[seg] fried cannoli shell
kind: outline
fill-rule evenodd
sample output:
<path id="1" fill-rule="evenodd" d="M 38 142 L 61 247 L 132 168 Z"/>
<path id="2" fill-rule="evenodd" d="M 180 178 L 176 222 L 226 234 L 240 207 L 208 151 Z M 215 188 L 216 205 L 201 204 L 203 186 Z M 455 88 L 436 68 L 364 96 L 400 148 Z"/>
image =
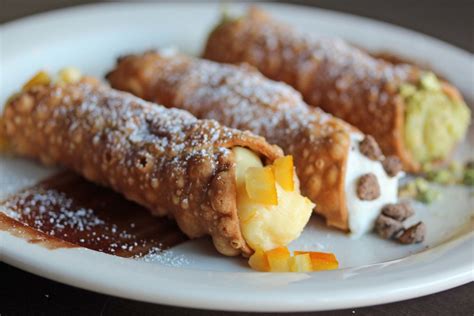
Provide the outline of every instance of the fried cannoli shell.
<path id="1" fill-rule="evenodd" d="M 316 203 L 316 210 L 326 218 L 327 224 L 348 231 L 348 213 L 344 188 L 344 182 L 350 142 L 350 132 L 355 130 L 346 123 L 327 114 L 316 108 L 308 107 L 304 102 L 299 93 L 287 85 L 269 80 L 251 67 L 220 64 L 179 54 L 170 56 L 156 52 L 148 52 L 142 55 L 132 55 L 120 58 L 116 68 L 106 76 L 114 88 L 132 92 L 138 96 L 167 106 L 185 109 L 200 118 L 214 119 L 227 126 L 251 131 L 264 137 L 271 143 L 277 144 L 288 154 L 293 155 L 297 173 L 300 180 L 302 193 Z"/>
<path id="2" fill-rule="evenodd" d="M 154 215 L 174 218 L 183 232 L 192 239 L 210 234 L 218 251 L 225 255 L 248 255 L 252 253 L 241 234 L 236 204 L 235 163 L 230 149 L 235 146 L 247 147 L 270 162 L 283 155 L 278 147 L 269 145 L 263 138 L 244 132 L 224 127 L 211 120 L 199 120 L 187 112 L 175 109 L 167 109 L 97 83 L 81 82 L 82 83 L 42 86 L 36 86 L 19 94 L 7 103 L 0 121 L 4 133 L 14 153 L 37 159 L 47 164 L 61 165 L 74 170 L 89 180 L 112 188 L 132 200 L 148 208 Z"/>
<path id="3" fill-rule="evenodd" d="M 401 160 L 406 171 L 419 172 L 421 165 L 412 157 L 403 140 L 405 103 L 398 93 L 398 88 L 401 83 L 417 83 L 423 71 L 412 65 L 394 65 L 370 55 L 337 39 L 314 39 L 296 32 L 286 25 L 272 19 L 264 12 L 253 7 L 246 16 L 232 21 L 227 21 L 218 26 L 209 36 L 203 56 L 214 61 L 230 63 L 246 62 L 256 67 L 269 78 L 286 82 L 301 92 L 306 102 L 339 117 L 357 127 L 365 133 L 374 136 L 386 155 L 397 155 Z M 451 90 L 458 90 L 448 85 Z"/>

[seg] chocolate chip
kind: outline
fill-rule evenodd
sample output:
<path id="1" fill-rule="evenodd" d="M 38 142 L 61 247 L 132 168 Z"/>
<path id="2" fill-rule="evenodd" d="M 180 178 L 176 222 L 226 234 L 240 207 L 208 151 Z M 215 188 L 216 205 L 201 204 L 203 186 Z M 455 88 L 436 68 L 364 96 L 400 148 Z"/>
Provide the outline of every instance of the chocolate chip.
<path id="1" fill-rule="evenodd" d="M 380 215 L 379 215 L 375 223 L 375 229 L 376 231 L 382 238 L 387 239 L 393 238 L 397 237 L 398 234 L 404 230 L 403 224 L 399 221 L 389 217 L 382 214 Z"/>
<path id="2" fill-rule="evenodd" d="M 388 156 L 383 160 L 382 164 L 386 172 L 390 177 L 394 177 L 395 176 L 400 172 L 402 171 L 402 164 L 399 158 L 395 156 Z"/>
<path id="3" fill-rule="evenodd" d="M 372 160 L 382 160 L 383 158 L 383 154 L 379 146 L 373 137 L 368 135 L 360 142 L 359 147 L 360 152 L 367 157 Z"/>
<path id="4" fill-rule="evenodd" d="M 403 202 L 405 203 L 386 204 L 382 209 L 382 214 L 389 217 L 399 221 L 403 221 L 414 214 L 414 210 L 409 203 Z"/>
<path id="5" fill-rule="evenodd" d="M 357 188 L 357 193 L 358 197 L 362 200 L 366 200 L 368 201 L 377 199 L 380 195 L 380 187 L 376 176 L 372 173 L 368 173 L 360 177 L 358 181 Z"/>
<path id="6" fill-rule="evenodd" d="M 426 227 L 424 223 L 422 222 L 418 222 L 418 223 L 410 227 L 403 232 L 397 239 L 400 243 L 404 244 L 408 244 L 419 243 L 423 241 L 426 233 Z"/>

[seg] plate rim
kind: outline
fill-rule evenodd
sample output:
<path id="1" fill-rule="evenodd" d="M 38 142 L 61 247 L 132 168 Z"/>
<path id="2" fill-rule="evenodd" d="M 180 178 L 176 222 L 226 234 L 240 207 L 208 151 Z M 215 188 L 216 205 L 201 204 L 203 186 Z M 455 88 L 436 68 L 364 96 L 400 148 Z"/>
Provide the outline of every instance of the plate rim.
<path id="1" fill-rule="evenodd" d="M 447 289 L 473 281 L 472 264 L 469 270 L 469 263 L 457 266 L 457 275 L 452 274 L 444 280 L 432 280 L 432 283 L 420 286 L 405 293 L 395 293 L 391 292 L 377 293 L 377 300 L 371 299 L 346 299 L 341 303 L 334 302 L 321 305 L 325 300 L 316 300 L 312 303 L 302 302 L 295 297 L 290 303 L 277 300 L 272 302 L 274 306 L 267 305 L 255 306 L 254 303 L 243 305 L 236 301 L 229 305 L 225 302 L 215 305 L 209 305 L 216 302 L 188 300 L 189 296 L 180 298 L 164 297 L 153 300 L 130 296 L 124 292 L 102 291 L 86 286 L 79 285 L 79 287 L 121 297 L 169 305 L 196 308 L 213 309 L 235 311 L 311 311 L 336 309 L 365 306 L 369 305 L 387 303 L 426 295 Z M 137 6 L 147 7 L 151 6 L 155 7 L 166 6 L 178 7 L 189 6 L 200 6 L 215 7 L 216 4 L 208 3 L 99 3 L 82 5 L 59 9 L 26 17 L 3 24 L 0 28 L 0 32 L 14 32 L 15 28 L 24 27 L 43 19 L 53 19 L 66 15 L 97 10 L 110 9 L 116 6 L 125 7 Z M 340 19 L 349 18 L 354 20 L 358 23 L 368 23 L 382 26 L 391 30 L 406 33 L 406 37 L 417 36 L 426 39 L 449 50 L 455 51 L 456 53 L 472 59 L 474 55 L 463 49 L 427 35 L 388 23 L 354 15 L 335 11 L 299 5 L 258 3 L 259 6 L 266 7 L 301 9 L 332 15 Z M 37 268 L 29 267 L 27 262 L 20 262 L 10 255 L 7 248 L 6 257 L 2 250 L 1 256 L 3 261 L 32 273 L 43 276 L 48 275 L 50 279 L 77 287 L 77 282 L 68 281 L 65 276 L 57 275 L 47 271 L 47 267 Z M 0 231 L 1 243 L 12 242 L 13 244 L 26 241 Z M 464 235 L 461 242 L 454 249 L 466 243 L 474 245 L 474 233 Z M 414 258 L 422 254 L 417 254 L 406 258 Z M 93 251 L 87 250 L 81 250 L 87 253 Z M 249 2 L 241 5 L 248 6 Z M 105 254 L 93 253 L 100 256 Z M 36 272 L 43 271 L 42 275 Z M 441 247 L 441 245 L 430 250 Z M 40 247 L 35 245 L 31 247 Z"/>
<path id="2" fill-rule="evenodd" d="M 474 232 L 452 240 L 429 250 L 399 259 L 353 268 L 311 273 L 313 278 L 304 273 L 276 273 L 200 271 L 192 269 L 168 267 L 139 262 L 149 272 L 161 272 L 161 281 L 169 281 L 168 272 L 174 270 L 184 277 L 198 278 L 176 284 L 188 290 L 190 285 L 194 287 L 192 293 L 182 291 L 177 289 L 176 285 L 160 289 L 154 288 L 153 294 L 161 297 L 151 296 L 135 285 L 131 288 L 121 286 L 122 277 L 118 273 L 111 272 L 112 268 L 136 267 L 136 263 L 129 259 L 109 255 L 84 248 L 62 248 L 50 250 L 4 232 L 0 232 L 1 242 L 8 242 L 15 246 L 22 246 L 28 253 L 19 255 L 13 251 L 4 251 L 2 260 L 6 263 L 34 274 L 59 282 L 91 291 L 139 301 L 173 306 L 211 310 L 257 312 L 288 312 L 323 311 L 377 305 L 416 298 L 456 287 L 474 281 L 473 263 L 467 260 L 450 271 L 439 271 L 442 278 L 433 275 L 424 277 L 425 281 L 418 285 L 413 283 L 408 286 L 401 280 L 396 281 L 402 286 L 387 289 L 382 285 L 372 286 L 373 293 L 358 294 L 355 298 L 349 290 L 331 289 L 332 293 L 340 295 L 337 299 L 312 297 L 314 293 L 301 293 L 285 297 L 287 291 L 269 290 L 271 295 L 248 301 L 241 289 L 232 288 L 232 293 L 240 296 L 219 293 L 202 282 L 215 278 L 226 278 L 226 280 L 233 280 L 251 276 L 258 279 L 267 278 L 277 279 L 277 287 L 282 285 L 289 286 L 312 278 L 310 282 L 315 282 L 314 276 L 324 277 L 319 281 L 331 280 L 335 275 L 339 280 L 347 274 L 347 280 L 353 273 L 357 277 L 359 270 L 372 269 L 371 273 L 385 273 L 387 268 L 409 266 L 422 257 L 431 256 L 431 252 L 462 251 L 455 256 L 456 260 L 460 258 L 464 247 L 474 247 Z M 30 263 L 37 261 L 44 253 L 56 259 L 62 257 L 70 262 L 65 265 L 63 260 L 49 260 L 50 264 L 36 265 Z M 81 277 L 81 272 L 86 272 L 90 264 L 94 264 L 94 269 L 98 269 L 101 275 L 97 279 L 97 272 L 92 276 Z M 143 271 L 126 270 L 134 276 L 139 276 Z M 74 274 L 69 273 L 72 265 L 76 269 Z M 102 278 L 109 281 L 102 284 Z M 470 255 L 464 252 L 465 258 Z M 439 260 L 446 260 L 445 256 Z"/>

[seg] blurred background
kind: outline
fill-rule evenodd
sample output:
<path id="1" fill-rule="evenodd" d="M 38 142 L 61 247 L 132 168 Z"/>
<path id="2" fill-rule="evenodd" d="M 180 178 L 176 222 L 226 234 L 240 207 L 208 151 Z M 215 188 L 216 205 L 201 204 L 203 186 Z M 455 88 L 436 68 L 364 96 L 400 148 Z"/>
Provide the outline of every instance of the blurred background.
<path id="1" fill-rule="evenodd" d="M 293 1 L 276 1 L 312 6 L 364 16 L 406 27 L 438 38 L 464 49 L 474 54 L 474 0 L 312 0 L 297 0 Z M 77 0 L 0 0 L 0 22 L 2 23 L 33 14 L 60 8 L 103 1 Z M 233 2 L 228 0 L 225 2 Z"/>

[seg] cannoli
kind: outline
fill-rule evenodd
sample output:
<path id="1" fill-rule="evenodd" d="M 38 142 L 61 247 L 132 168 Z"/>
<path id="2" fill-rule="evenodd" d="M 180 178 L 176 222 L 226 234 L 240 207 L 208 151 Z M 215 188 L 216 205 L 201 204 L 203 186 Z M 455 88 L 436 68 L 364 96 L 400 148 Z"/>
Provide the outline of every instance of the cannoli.
<path id="1" fill-rule="evenodd" d="M 174 218 L 182 231 L 191 238 L 210 235 L 217 250 L 224 255 L 250 255 L 255 249 L 268 250 L 283 246 L 298 237 L 311 215 L 314 204 L 300 194 L 294 169 L 284 170 L 276 165 L 291 158 L 282 156 L 281 149 L 250 133 L 224 127 L 212 120 L 198 120 L 186 111 L 165 108 L 142 100 L 127 93 L 117 91 L 86 77 L 70 82 L 50 83 L 38 76 L 27 84 L 26 88 L 8 101 L 0 120 L 2 136 L 8 143 L 9 150 L 16 154 L 37 159 L 46 164 L 62 165 L 79 173 L 89 180 L 112 188 L 131 200 L 148 208 L 153 215 Z M 288 182 L 294 184 L 291 189 L 287 187 Z"/>
<path id="2" fill-rule="evenodd" d="M 344 230 L 349 230 L 356 236 L 371 230 L 376 218 L 385 204 L 397 202 L 398 173 L 394 159 L 385 159 L 375 141 L 371 137 L 366 137 L 348 124 L 318 109 L 306 105 L 297 91 L 283 83 L 274 82 L 264 77 L 252 67 L 228 65 L 193 58 L 180 54 L 162 54 L 158 52 L 148 52 L 142 55 L 132 55 L 120 58 L 115 69 L 106 76 L 114 88 L 131 92 L 142 98 L 172 107 L 177 107 L 189 111 L 200 118 L 215 119 L 224 125 L 253 132 L 282 147 L 284 151 L 294 157 L 295 164 L 303 193 L 316 203 L 316 211 L 325 217 L 328 225 Z M 384 160 L 392 162 L 384 170 Z"/>
<path id="3" fill-rule="evenodd" d="M 338 39 L 316 38 L 307 36 L 292 29 L 287 25 L 273 19 L 259 9 L 252 8 L 247 15 L 236 19 L 227 18 L 213 30 L 208 39 L 203 56 L 214 61 L 232 63 L 246 62 L 256 67 L 266 76 L 272 79 L 286 82 L 302 93 L 305 101 L 345 120 L 376 139 L 385 154 L 398 156 L 403 163 L 405 169 L 412 172 L 417 172 L 426 164 L 433 165 L 447 160 L 456 144 L 462 140 L 466 133 L 470 120 L 470 112 L 458 90 L 448 83 L 438 78 L 432 73 L 423 71 L 413 65 L 403 64 L 395 65 L 381 59 L 374 58 L 365 52 Z"/>

